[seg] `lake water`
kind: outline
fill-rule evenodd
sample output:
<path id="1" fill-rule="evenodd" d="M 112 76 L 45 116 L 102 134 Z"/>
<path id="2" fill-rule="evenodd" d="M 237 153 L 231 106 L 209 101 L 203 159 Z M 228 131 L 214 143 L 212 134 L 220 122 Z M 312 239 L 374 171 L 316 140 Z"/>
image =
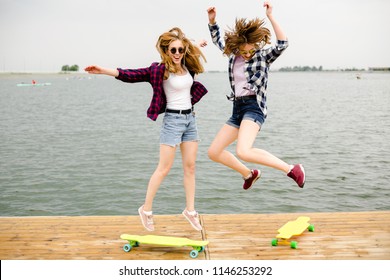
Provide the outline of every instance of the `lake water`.
<path id="1" fill-rule="evenodd" d="M 229 91 L 227 73 L 205 73 L 198 78 L 209 89 L 209 93 L 196 106 L 198 128 L 201 140 L 198 151 L 196 208 L 201 213 L 257 213 L 314 212 L 390 210 L 390 73 L 363 73 L 360 80 L 352 73 L 339 72 L 297 73 L 285 73 L 275 72 L 270 74 L 268 93 L 268 118 L 254 145 L 268 151 L 288 162 L 304 164 L 307 180 L 304 189 L 299 189 L 292 180 L 279 171 L 260 166 L 263 176 L 250 191 L 242 191 L 242 179 L 238 173 L 208 159 L 207 150 L 214 136 L 230 115 L 232 104 L 224 97 Z M 68 215 L 137 215 L 137 209 L 143 202 L 148 181 L 158 162 L 159 134 L 162 116 L 155 123 L 145 117 L 151 96 L 150 84 L 126 84 L 109 77 L 82 75 L 54 75 L 0 75 L 0 216 Z M 154 204 L 154 214 L 180 214 L 185 205 L 180 152 L 178 150 L 174 166 L 158 192 Z M 16 83 L 32 81 L 51 82 L 51 86 L 37 87 L 17 87 Z M 260 167 L 249 163 L 251 169 Z"/>

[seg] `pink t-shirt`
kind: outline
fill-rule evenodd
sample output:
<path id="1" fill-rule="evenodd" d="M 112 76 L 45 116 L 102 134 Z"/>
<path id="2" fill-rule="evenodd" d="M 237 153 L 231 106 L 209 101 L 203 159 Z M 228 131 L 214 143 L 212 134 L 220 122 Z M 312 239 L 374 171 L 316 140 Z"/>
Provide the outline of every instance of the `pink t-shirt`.
<path id="1" fill-rule="evenodd" d="M 248 89 L 248 84 L 245 75 L 244 69 L 245 65 L 245 61 L 243 57 L 241 55 L 237 56 L 236 56 L 234 60 L 233 73 L 234 80 L 235 94 L 236 97 L 251 95 L 252 95 L 256 94 L 252 91 Z"/>

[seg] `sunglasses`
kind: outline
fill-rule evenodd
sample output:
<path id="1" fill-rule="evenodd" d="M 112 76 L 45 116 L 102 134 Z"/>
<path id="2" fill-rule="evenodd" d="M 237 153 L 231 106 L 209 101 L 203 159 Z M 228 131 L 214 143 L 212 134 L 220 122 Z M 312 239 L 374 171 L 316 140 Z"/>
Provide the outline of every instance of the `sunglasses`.
<path id="1" fill-rule="evenodd" d="M 251 49 L 247 51 L 243 50 L 239 50 L 239 53 L 242 55 L 247 55 L 249 53 L 251 55 L 255 54 L 256 50 L 255 48 L 253 49 Z"/>
<path id="2" fill-rule="evenodd" d="M 177 51 L 181 54 L 183 54 L 185 51 L 185 49 L 181 47 L 178 48 L 178 49 L 174 47 L 169 50 L 171 53 L 172 54 L 176 54 L 177 52 Z"/>

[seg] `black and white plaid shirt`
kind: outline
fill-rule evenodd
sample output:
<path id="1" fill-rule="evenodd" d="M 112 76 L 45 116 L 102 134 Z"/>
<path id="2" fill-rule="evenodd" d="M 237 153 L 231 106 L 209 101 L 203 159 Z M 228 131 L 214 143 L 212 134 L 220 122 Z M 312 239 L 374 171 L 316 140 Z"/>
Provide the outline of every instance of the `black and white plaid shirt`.
<path id="1" fill-rule="evenodd" d="M 245 75 L 248 82 L 248 89 L 256 93 L 259 106 L 265 117 L 267 116 L 267 111 L 266 100 L 267 96 L 266 92 L 268 79 L 269 66 L 275 61 L 288 46 L 288 41 L 277 40 L 276 45 L 265 49 L 258 49 L 251 59 L 245 62 Z M 222 51 L 224 50 L 224 44 L 222 41 L 218 24 L 210 25 L 209 23 L 209 28 L 213 43 Z M 233 53 L 229 58 L 229 77 L 232 93 L 228 96 L 229 100 L 234 100 L 234 83 L 233 70 L 234 60 L 236 56 Z"/>

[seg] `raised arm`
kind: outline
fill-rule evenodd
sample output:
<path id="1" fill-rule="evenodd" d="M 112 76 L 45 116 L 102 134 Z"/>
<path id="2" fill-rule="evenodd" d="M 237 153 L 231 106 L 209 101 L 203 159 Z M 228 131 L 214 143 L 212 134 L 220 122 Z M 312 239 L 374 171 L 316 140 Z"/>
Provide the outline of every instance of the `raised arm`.
<path id="1" fill-rule="evenodd" d="M 276 36 L 277 40 L 286 41 L 287 41 L 287 38 L 285 34 L 279 24 L 275 19 L 272 13 L 273 9 L 273 7 L 270 1 L 265 1 L 263 5 L 266 9 L 266 14 L 271 23 L 272 26 Z"/>
<path id="2" fill-rule="evenodd" d="M 110 76 L 117 77 L 119 76 L 119 72 L 117 69 L 113 69 L 101 67 L 97 65 L 89 65 L 91 66 L 87 66 L 84 70 L 89 73 L 92 74 L 102 74 Z"/>
<path id="3" fill-rule="evenodd" d="M 207 9 L 208 14 L 209 22 L 210 25 L 214 25 L 216 22 L 216 9 L 215 7 L 211 7 Z"/>
<path id="4" fill-rule="evenodd" d="M 219 29 L 219 27 L 216 22 L 216 9 L 215 7 L 211 7 L 207 9 L 207 10 L 209 21 L 209 29 L 212 40 L 213 43 L 222 51 L 224 51 L 224 43 L 223 43 Z"/>

